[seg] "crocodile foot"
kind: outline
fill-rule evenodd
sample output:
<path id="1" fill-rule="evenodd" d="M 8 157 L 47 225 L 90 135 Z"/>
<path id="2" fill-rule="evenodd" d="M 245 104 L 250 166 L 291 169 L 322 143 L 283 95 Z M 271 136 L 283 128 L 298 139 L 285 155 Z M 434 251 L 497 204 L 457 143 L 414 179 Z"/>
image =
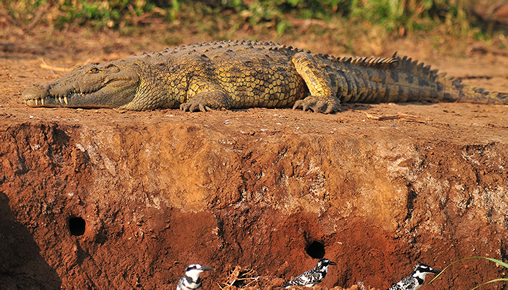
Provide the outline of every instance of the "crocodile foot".
<path id="1" fill-rule="evenodd" d="M 321 112 L 329 114 L 330 113 L 335 113 L 340 111 L 340 100 L 334 97 L 325 97 L 309 96 L 304 99 L 296 101 L 292 109 L 297 109 L 301 108 L 304 111 L 310 109 L 315 112 Z"/>
<path id="2" fill-rule="evenodd" d="M 193 112 L 198 111 L 205 112 L 211 110 L 211 108 L 201 103 L 193 102 L 187 102 L 180 105 L 180 110 L 185 111 Z"/>
<path id="3" fill-rule="evenodd" d="M 215 91 L 209 92 L 202 92 L 191 98 L 187 102 L 180 105 L 180 110 L 192 112 L 197 111 L 205 112 L 211 110 L 215 110 L 223 108 L 227 109 L 229 108 L 227 98 L 224 93 Z"/>

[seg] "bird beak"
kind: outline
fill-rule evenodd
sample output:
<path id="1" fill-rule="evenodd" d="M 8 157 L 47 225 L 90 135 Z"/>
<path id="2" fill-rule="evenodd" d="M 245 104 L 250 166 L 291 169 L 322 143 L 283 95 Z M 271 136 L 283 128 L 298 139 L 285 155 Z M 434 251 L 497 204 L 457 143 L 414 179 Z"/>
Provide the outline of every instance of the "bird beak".
<path id="1" fill-rule="evenodd" d="M 201 270 L 202 269 L 204 271 L 212 271 L 215 269 L 213 268 L 202 266 Z"/>
<path id="2" fill-rule="evenodd" d="M 441 270 L 435 269 L 432 268 L 432 273 L 438 274 L 441 273 Z"/>
<path id="3" fill-rule="evenodd" d="M 335 262 L 331 261 L 328 263 L 331 265 L 337 265 Z"/>

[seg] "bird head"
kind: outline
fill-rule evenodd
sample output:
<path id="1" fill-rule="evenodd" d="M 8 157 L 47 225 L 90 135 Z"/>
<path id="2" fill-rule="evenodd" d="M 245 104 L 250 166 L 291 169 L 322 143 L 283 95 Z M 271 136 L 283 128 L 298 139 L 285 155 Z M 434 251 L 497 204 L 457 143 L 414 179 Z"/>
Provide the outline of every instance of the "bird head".
<path id="1" fill-rule="evenodd" d="M 327 270 L 328 266 L 332 265 L 336 265 L 336 263 L 327 259 L 323 258 L 319 260 L 317 264 L 317 268 Z"/>
<path id="2" fill-rule="evenodd" d="M 199 264 L 190 264 L 186 269 L 185 275 L 194 279 L 195 280 L 197 280 L 199 277 L 200 273 L 202 273 L 204 271 L 213 271 L 214 269 L 212 268 L 203 266 Z"/>
<path id="3" fill-rule="evenodd" d="M 427 265 L 421 263 L 417 263 L 414 270 L 413 277 L 415 277 L 419 278 L 424 281 L 425 280 L 425 276 L 430 273 L 438 274 L 442 271 L 433 268 Z"/>

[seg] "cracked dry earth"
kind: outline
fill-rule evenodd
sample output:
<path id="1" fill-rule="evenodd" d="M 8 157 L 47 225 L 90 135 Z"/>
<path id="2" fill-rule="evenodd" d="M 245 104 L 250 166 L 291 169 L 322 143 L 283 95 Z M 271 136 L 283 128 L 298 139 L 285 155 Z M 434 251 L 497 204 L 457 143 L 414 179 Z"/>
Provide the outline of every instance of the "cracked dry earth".
<path id="1" fill-rule="evenodd" d="M 386 289 L 393 283 L 410 274 L 417 260 L 440 269 L 456 259 L 472 256 L 485 256 L 506 260 L 508 236 L 508 106 L 453 103 L 363 104 L 345 105 L 342 113 L 327 115 L 283 109 L 256 109 L 191 113 L 169 110 L 134 112 L 100 109 L 85 110 L 25 107 L 20 98 L 22 90 L 33 83 L 45 83 L 63 75 L 54 68 L 127 56 L 134 51 L 125 49 L 112 52 L 97 45 L 71 49 L 14 43 L 3 44 L 0 53 L 0 255 L 0 284 L 7 289 L 174 289 L 187 264 L 199 263 L 216 269 L 203 274 L 203 289 L 235 288 L 264 289 L 276 288 L 289 279 L 315 266 L 318 257 L 324 256 L 336 262 L 325 279 L 316 289 L 358 289 L 357 282 L 362 281 L 366 288 Z M 472 55 L 467 58 L 438 58 L 414 54 L 399 48 L 399 54 L 409 54 L 469 83 L 492 90 L 508 92 L 508 57 L 501 55 Z M 469 289 L 481 282 L 506 275 L 505 269 L 483 261 L 469 261 L 449 269 L 439 280 L 421 289 Z M 53 69 L 43 68 L 41 58 L 53 65 Z M 504 289 L 501 283 L 489 289 Z"/>

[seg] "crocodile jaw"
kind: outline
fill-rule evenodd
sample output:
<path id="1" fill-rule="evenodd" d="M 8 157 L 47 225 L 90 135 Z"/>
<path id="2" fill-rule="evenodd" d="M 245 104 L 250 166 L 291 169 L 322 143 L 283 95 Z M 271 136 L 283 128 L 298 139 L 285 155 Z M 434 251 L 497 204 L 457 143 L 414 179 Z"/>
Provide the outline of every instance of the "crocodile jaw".
<path id="1" fill-rule="evenodd" d="M 44 85 L 34 85 L 28 88 L 23 92 L 22 97 L 27 105 L 33 107 L 60 107 L 101 108 L 115 108 L 129 103 L 134 97 L 138 88 L 139 81 L 139 77 L 135 70 L 124 68 L 120 69 L 118 66 L 110 64 L 100 65 L 90 64 L 69 73 L 51 83 Z"/>

